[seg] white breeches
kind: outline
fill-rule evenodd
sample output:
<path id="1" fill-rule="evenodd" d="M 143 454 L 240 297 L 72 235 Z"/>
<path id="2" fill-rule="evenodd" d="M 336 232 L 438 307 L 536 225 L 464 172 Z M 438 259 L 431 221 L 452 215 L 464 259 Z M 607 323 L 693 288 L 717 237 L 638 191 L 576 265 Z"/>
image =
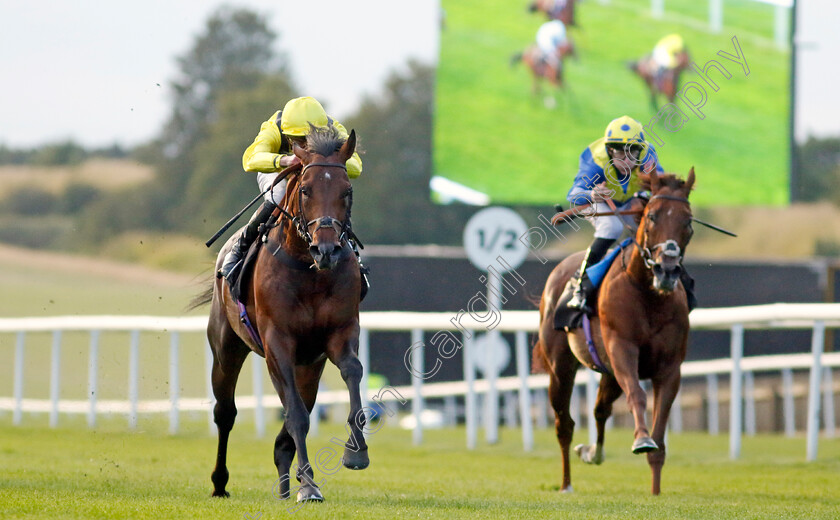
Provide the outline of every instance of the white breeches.
<path id="1" fill-rule="evenodd" d="M 594 238 L 615 239 L 620 238 L 624 229 L 622 222 L 617 216 L 599 216 L 595 217 L 587 217 L 587 219 L 594 227 L 595 229 Z M 594 209 L 593 213 L 603 213 L 612 211 L 604 201 L 593 204 Z M 619 210 L 623 207 L 620 205 Z"/>
<path id="2" fill-rule="evenodd" d="M 285 179 L 274 186 L 272 191 L 265 194 L 264 199 L 279 205 L 286 191 L 287 184 L 287 180 Z M 273 172 L 269 173 L 257 173 L 257 180 L 260 191 L 264 191 L 268 189 L 277 176 L 279 172 Z"/>

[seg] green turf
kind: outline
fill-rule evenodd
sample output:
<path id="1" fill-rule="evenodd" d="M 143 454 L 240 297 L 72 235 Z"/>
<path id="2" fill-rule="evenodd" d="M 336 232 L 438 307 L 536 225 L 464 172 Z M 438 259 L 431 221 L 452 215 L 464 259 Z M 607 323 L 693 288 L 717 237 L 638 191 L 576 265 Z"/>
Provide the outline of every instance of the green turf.
<path id="1" fill-rule="evenodd" d="M 673 31 L 683 34 L 694 62 L 701 66 L 713 58 L 722 63 L 733 76 L 727 80 L 712 71 L 711 75 L 721 88 L 715 93 L 693 72 L 684 74 L 681 82 L 696 81 L 708 91 L 702 120 L 677 99 L 677 104 L 689 119 L 678 132 L 667 132 L 661 124 L 653 127 L 665 145 L 657 147 L 667 171 L 683 174 L 695 165 L 698 179 L 692 201 L 699 205 L 731 206 L 743 204 L 784 205 L 788 200 L 788 172 L 789 54 L 773 45 L 773 6 L 742 0 L 724 4 L 724 29 L 719 35 L 708 32 L 706 4 L 684 0 L 668 0 L 663 20 L 650 17 L 648 0 L 612 0 L 607 6 L 594 1 L 579 4 L 576 15 L 580 27 L 569 30 L 579 52 L 579 61 L 568 60 L 565 73 L 568 88 L 554 95 L 558 106 L 547 110 L 542 97 L 531 95 L 531 74 L 522 63 L 511 69 L 508 58 L 530 45 L 544 17 L 526 12 L 523 3 L 500 0 L 444 0 L 446 27 L 441 33 L 441 55 L 437 73 L 434 146 L 434 173 L 489 194 L 495 203 L 547 204 L 564 200 L 578 166 L 578 156 L 589 143 L 601 136 L 608 121 L 626 113 L 646 125 L 653 116 L 644 84 L 624 64 L 649 52 L 659 38 Z M 732 36 L 737 36 L 751 72 L 747 77 L 739 65 L 716 55 L 720 49 L 734 55 Z"/>
<path id="2" fill-rule="evenodd" d="M 13 428 L 3 419 L 0 434 L 0 510 L 3 518 L 151 518 L 290 518 L 544 518 L 747 519 L 837 518 L 840 505 L 835 483 L 840 466 L 840 442 L 823 440 L 817 462 L 804 463 L 804 440 L 765 436 L 744 439 L 743 459 L 733 462 L 727 458 L 728 437 L 672 433 L 663 478 L 663 495 L 649 496 L 649 471 L 644 457 L 630 455 L 631 432 L 622 429 L 608 432 L 605 464 L 593 468 L 575 460 L 572 464 L 574 494 L 558 494 L 559 451 L 549 429 L 538 430 L 535 452 L 522 453 L 518 430 L 501 430 L 502 443 L 493 447 L 481 445 L 474 453 L 464 449 L 464 429 L 427 431 L 422 446 L 412 446 L 410 433 L 387 425 L 369 438 L 371 465 L 366 471 L 340 470 L 328 476 L 316 465 L 316 477 L 327 500 L 292 514 L 286 510 L 295 503 L 278 501 L 271 493 L 276 476 L 272 461 L 272 439 L 254 440 L 252 429 L 240 425 L 233 431 L 229 455 L 231 499 L 211 499 L 209 475 L 214 461 L 215 439 L 207 435 L 206 422 L 193 422 L 190 432 L 172 437 L 164 435 L 165 425 L 153 425 L 145 432 L 129 434 L 107 425 L 96 431 L 79 429 Z M 338 427 L 322 428 L 321 434 L 309 440 L 310 453 L 330 446 L 329 437 L 343 434 Z"/>

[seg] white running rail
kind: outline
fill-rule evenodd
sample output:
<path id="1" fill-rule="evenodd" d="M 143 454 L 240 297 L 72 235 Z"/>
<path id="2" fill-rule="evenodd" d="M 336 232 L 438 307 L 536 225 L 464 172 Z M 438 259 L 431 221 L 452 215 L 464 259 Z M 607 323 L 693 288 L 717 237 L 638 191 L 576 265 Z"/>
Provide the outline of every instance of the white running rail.
<path id="1" fill-rule="evenodd" d="M 207 396 L 186 398 L 179 395 L 178 368 L 180 363 L 197 364 L 195 359 L 180 359 L 180 334 L 185 333 L 204 333 L 207 317 L 99 316 L 61 316 L 0 319 L 0 341 L 15 337 L 13 396 L 0 396 L 0 411 L 12 411 L 13 425 L 21 424 L 23 413 L 48 413 L 50 427 L 57 427 L 59 414 L 86 414 L 89 426 L 94 427 L 98 414 L 126 414 L 131 428 L 136 427 L 138 413 L 169 413 L 170 433 L 178 432 L 180 411 L 207 411 L 211 425 L 213 399 L 209 378 L 211 359 L 209 348 L 204 348 Z M 831 369 L 840 365 L 840 353 L 823 353 L 826 328 L 840 328 L 840 304 L 779 304 L 694 310 L 690 316 L 692 329 L 730 330 L 731 358 L 683 363 L 682 376 L 705 376 L 716 389 L 717 374 L 730 374 L 730 458 L 737 459 L 740 454 L 745 401 L 747 431 L 754 431 L 755 413 L 751 392 L 752 374 L 758 371 L 778 371 L 782 374 L 785 432 L 793 435 L 792 370 L 810 369 L 807 424 L 807 461 L 817 457 L 821 405 L 826 436 L 833 436 L 835 427 Z M 515 334 L 515 360 L 518 376 L 495 379 L 496 391 L 518 391 L 524 450 L 533 448 L 533 427 L 531 413 L 531 391 L 548 388 L 548 375 L 530 375 L 528 333 L 537 332 L 539 317 L 536 311 L 506 311 L 481 313 L 366 312 L 361 314 L 360 357 L 364 367 L 368 367 L 370 333 L 380 331 L 403 331 L 411 333 L 411 345 L 420 345 L 411 352 L 411 359 L 418 360 L 424 357 L 424 338 L 431 334 L 449 332 L 453 338 L 461 337 L 465 358 L 471 358 L 474 334 L 493 329 Z M 477 431 L 476 396 L 490 391 L 487 379 L 476 379 L 474 363 L 464 363 L 464 381 L 429 383 L 412 374 L 412 385 L 368 391 L 367 399 L 383 403 L 411 399 L 415 418 L 422 414 L 424 399 L 465 395 L 468 449 L 475 447 Z M 166 332 L 170 335 L 170 358 L 169 399 L 141 401 L 138 390 L 139 373 L 137 360 L 140 331 Z M 100 333 L 108 331 L 128 332 L 131 338 L 129 354 L 129 395 L 127 400 L 97 400 Z M 90 333 L 88 387 L 88 400 L 60 399 L 60 377 L 62 332 L 81 331 Z M 758 329 L 811 329 L 812 338 L 808 353 L 743 358 L 743 331 Z M 25 340 L 26 334 L 52 332 L 50 399 L 28 399 L 23 396 Z M 262 378 L 254 377 L 254 396 L 237 396 L 237 409 L 254 409 L 258 435 L 264 435 L 266 407 L 281 407 L 277 394 L 263 395 Z M 319 392 L 318 406 L 349 402 L 346 390 Z M 597 385 L 597 373 L 580 371 L 575 381 L 592 393 Z M 711 432 L 717 433 L 717 399 L 710 399 L 709 423 Z M 422 442 L 423 421 L 415 420 L 414 442 Z M 256 375 L 262 370 L 261 358 L 252 356 Z M 317 413 L 313 413 L 313 429 L 317 428 Z M 438 357 L 436 362 L 445 363 L 450 357 Z M 674 416 L 679 414 L 679 407 L 675 406 Z M 366 375 L 362 387 L 367 388 Z"/>

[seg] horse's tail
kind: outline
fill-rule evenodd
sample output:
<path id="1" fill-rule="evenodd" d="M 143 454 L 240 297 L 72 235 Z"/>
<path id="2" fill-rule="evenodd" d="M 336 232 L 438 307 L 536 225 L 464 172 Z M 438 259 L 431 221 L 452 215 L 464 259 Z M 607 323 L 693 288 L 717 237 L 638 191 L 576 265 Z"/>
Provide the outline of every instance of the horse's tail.
<path id="1" fill-rule="evenodd" d="M 521 61 L 522 61 L 524 53 L 522 52 L 518 52 L 514 54 L 513 54 L 510 59 L 510 67 L 514 67 L 515 66 Z"/>
<path id="2" fill-rule="evenodd" d="M 628 69 L 634 72 L 638 73 L 639 71 L 639 61 L 626 61 L 625 64 Z"/>
<path id="3" fill-rule="evenodd" d="M 209 280 L 208 286 L 193 298 L 185 309 L 185 312 L 189 312 L 205 305 L 212 301 L 214 290 L 214 277 Z"/>
<path id="4" fill-rule="evenodd" d="M 534 339 L 532 348 L 531 369 L 531 374 L 548 373 L 548 366 L 545 359 L 545 354 L 543 346 L 539 339 L 539 334 L 533 336 Z M 525 299 L 531 303 L 536 307 L 539 308 L 542 295 L 535 295 L 529 293 L 525 295 Z"/>

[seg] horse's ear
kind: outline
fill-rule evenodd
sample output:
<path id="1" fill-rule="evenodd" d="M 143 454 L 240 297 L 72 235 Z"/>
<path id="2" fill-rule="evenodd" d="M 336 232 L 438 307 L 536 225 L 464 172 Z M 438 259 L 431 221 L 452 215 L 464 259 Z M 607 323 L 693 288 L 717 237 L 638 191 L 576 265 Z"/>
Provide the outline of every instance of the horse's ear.
<path id="1" fill-rule="evenodd" d="M 650 180 L 650 188 L 651 194 L 655 194 L 659 191 L 660 187 L 659 177 L 658 173 L 655 169 L 649 174 Z"/>
<path id="2" fill-rule="evenodd" d="M 688 174 L 687 180 L 684 185 L 684 188 L 686 192 L 686 196 L 687 198 L 692 188 L 695 181 L 695 176 L 694 167 L 692 166 Z"/>
<path id="3" fill-rule="evenodd" d="M 349 160 L 353 154 L 355 150 L 356 142 L 356 136 L 355 131 L 356 130 L 352 129 L 347 139 L 341 148 L 339 152 L 344 161 Z"/>
<path id="4" fill-rule="evenodd" d="M 292 153 L 300 159 L 303 164 L 308 164 L 308 160 L 311 154 L 307 149 L 301 146 L 296 141 L 292 141 Z"/>

